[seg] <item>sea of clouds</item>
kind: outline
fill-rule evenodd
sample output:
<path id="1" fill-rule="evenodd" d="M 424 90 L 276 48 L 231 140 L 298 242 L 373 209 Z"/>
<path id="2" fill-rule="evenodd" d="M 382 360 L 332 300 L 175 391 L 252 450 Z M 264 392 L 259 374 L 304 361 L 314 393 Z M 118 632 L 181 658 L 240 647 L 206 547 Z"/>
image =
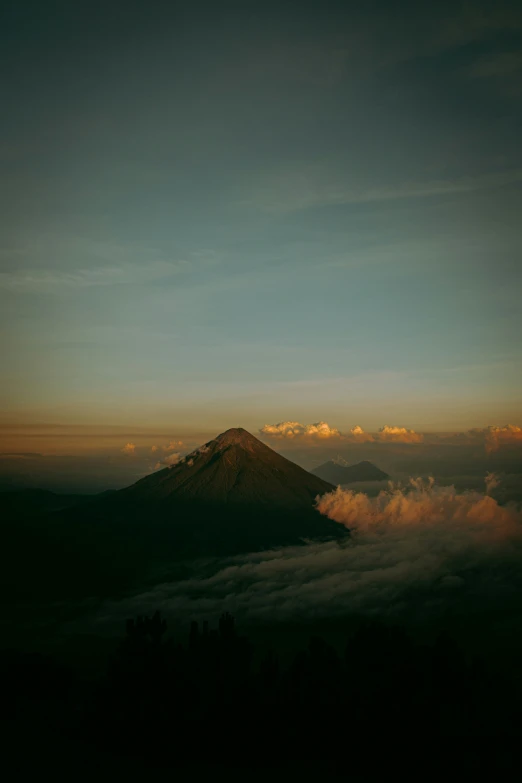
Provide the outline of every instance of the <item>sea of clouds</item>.
<path id="1" fill-rule="evenodd" d="M 411 479 L 406 486 L 391 485 L 374 497 L 358 491 L 340 488 L 317 499 L 318 511 L 350 529 L 352 535 L 340 542 L 309 542 L 303 545 L 247 554 L 227 559 L 195 563 L 190 578 L 164 580 L 153 588 L 121 601 L 107 602 L 94 618 L 98 630 L 121 627 L 126 617 L 160 610 L 172 621 L 214 619 L 226 610 L 245 623 L 301 621 L 358 614 L 403 622 L 478 612 L 508 612 L 522 618 L 522 510 L 515 504 L 500 505 L 491 495 L 499 480 L 489 474 L 483 491 L 458 491 L 452 486 L 437 486 L 433 480 Z"/>

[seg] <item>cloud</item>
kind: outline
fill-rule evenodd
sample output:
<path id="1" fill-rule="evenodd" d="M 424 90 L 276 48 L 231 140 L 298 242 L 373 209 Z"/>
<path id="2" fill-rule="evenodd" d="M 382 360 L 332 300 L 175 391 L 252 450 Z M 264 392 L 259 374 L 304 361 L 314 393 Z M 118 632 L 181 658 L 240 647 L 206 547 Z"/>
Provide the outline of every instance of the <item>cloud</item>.
<path id="1" fill-rule="evenodd" d="M 522 447 L 522 426 L 510 424 L 503 426 L 491 426 L 471 429 L 465 432 L 445 433 L 421 433 L 405 427 L 386 424 L 376 432 L 367 432 L 359 424 L 346 431 L 342 431 L 323 421 L 308 425 L 292 420 L 262 426 L 259 432 L 267 438 L 303 446 L 329 442 L 337 444 L 356 445 L 372 444 L 370 448 L 407 444 L 415 445 L 422 444 L 432 447 L 441 446 L 467 446 L 484 448 L 488 454 L 502 449 Z"/>
<path id="2" fill-rule="evenodd" d="M 164 452 L 174 452 L 181 448 L 183 448 L 185 444 L 180 440 L 176 441 L 172 440 L 167 444 L 162 446 L 154 445 L 150 448 L 152 453 L 156 453 L 160 450 Z"/>
<path id="3" fill-rule="evenodd" d="M 183 455 L 179 452 L 172 452 L 167 454 L 154 466 L 154 470 L 157 470 L 167 466 L 171 467 L 178 464 L 186 464 L 189 468 L 193 465 L 195 460 L 201 455 L 207 453 L 210 449 L 208 445 L 203 445 L 188 454 Z M 177 446 L 182 446 L 184 445 L 182 441 L 171 441 L 168 446 L 163 447 L 163 451 L 166 451 Z"/>
<path id="4" fill-rule="evenodd" d="M 306 437 L 329 438 L 340 438 L 340 433 L 338 429 L 332 428 L 324 421 L 321 421 L 317 423 L 306 425 L 304 434 Z"/>
<path id="5" fill-rule="evenodd" d="M 136 448 L 135 444 L 128 442 L 121 450 L 122 453 L 129 456 L 135 456 L 136 452 Z"/>
<path id="6" fill-rule="evenodd" d="M 504 426 L 490 426 L 484 430 L 485 436 L 485 442 L 486 450 L 489 452 L 498 450 L 501 446 L 514 445 L 522 445 L 522 427 L 509 424 Z"/>
<path id="7" fill-rule="evenodd" d="M 444 439 L 449 442 L 453 442 L 457 444 L 482 445 L 488 453 L 494 452 L 504 447 L 522 446 L 522 427 L 517 425 L 508 424 L 503 426 L 492 425 L 482 428 L 473 428 L 465 432 L 459 433 L 451 433 L 445 436 L 440 436 L 440 439 Z"/>
<path id="8" fill-rule="evenodd" d="M 357 426 L 352 427 L 349 433 L 348 439 L 354 442 L 364 443 L 365 442 L 373 442 L 374 438 L 371 434 L 364 431 L 360 426 L 356 425 Z"/>
<path id="9" fill-rule="evenodd" d="M 166 467 L 171 467 L 178 464 L 182 458 L 180 452 L 175 452 L 165 455 L 161 460 L 157 462 L 154 468 L 156 470 Z"/>
<path id="10" fill-rule="evenodd" d="M 333 171 L 326 165 L 316 165 L 280 172 L 263 172 L 257 184 L 253 184 L 251 197 L 239 201 L 240 205 L 268 211 L 274 213 L 288 213 L 325 206 L 374 203 L 399 200 L 415 199 L 474 192 L 517 184 L 522 180 L 522 169 L 499 170 L 475 176 L 469 175 L 445 179 L 388 183 L 346 188 L 346 182 L 339 178 L 339 174 Z"/>
<path id="11" fill-rule="evenodd" d="M 268 424 L 260 429 L 260 433 L 271 438 L 306 441 L 335 439 L 349 443 L 391 442 L 400 443 L 421 443 L 424 439 L 423 435 L 402 427 L 385 425 L 375 434 L 367 433 L 358 425 L 354 426 L 347 432 L 342 432 L 323 421 L 317 423 L 305 425 L 295 421 L 285 421 L 274 424 Z"/>
<path id="12" fill-rule="evenodd" d="M 499 485 L 499 479 L 489 472 L 485 477 L 486 493 L 470 492 L 458 493 L 454 486 L 436 486 L 433 477 L 428 480 L 410 478 L 409 485 L 405 488 L 390 483 L 390 488 L 371 498 L 363 493 L 339 488 L 321 497 L 317 504 L 318 511 L 331 519 L 346 526 L 354 533 L 371 531 L 380 533 L 388 528 L 416 527 L 421 533 L 432 527 L 456 531 L 460 528 L 470 531 L 477 529 L 483 534 L 522 534 L 521 513 L 511 507 L 501 506 L 488 494 Z"/>
<path id="13" fill-rule="evenodd" d="M 494 489 L 496 489 L 500 484 L 500 479 L 495 473 L 491 472 L 486 474 L 485 480 L 486 490 L 486 495 L 490 495 Z"/>
<path id="14" fill-rule="evenodd" d="M 305 426 L 297 422 L 289 421 L 271 425 L 270 423 L 265 425 L 258 431 L 262 434 L 278 438 L 293 438 L 304 434 Z"/>
<path id="15" fill-rule="evenodd" d="M 4 288 L 10 291 L 46 293 L 61 289 L 82 289 L 101 286 L 144 283 L 152 279 L 160 279 L 170 277 L 177 274 L 185 268 L 187 262 L 181 261 L 176 262 L 166 261 L 152 261 L 148 263 L 129 263 L 117 265 L 89 267 L 68 271 L 61 269 L 19 269 L 7 272 L 0 272 L 0 288 Z"/>
<path id="16" fill-rule="evenodd" d="M 210 451 L 210 446 L 206 444 L 204 444 L 193 451 L 186 455 L 186 459 L 191 459 L 189 458 L 195 459 L 199 456 L 204 454 Z"/>
<path id="17" fill-rule="evenodd" d="M 380 428 L 376 436 L 379 440 L 389 442 L 412 443 L 422 443 L 424 438 L 423 435 L 414 431 L 401 427 L 385 425 L 384 427 Z"/>
<path id="18" fill-rule="evenodd" d="M 299 438 L 322 439 L 339 438 L 340 434 L 339 430 L 330 427 L 327 422 L 321 421 L 316 423 L 304 425 L 295 421 L 284 421 L 273 425 L 269 424 L 265 425 L 260 429 L 260 433 L 275 438 L 290 439 Z"/>
<path id="19" fill-rule="evenodd" d="M 169 454 L 162 460 L 165 465 L 172 466 L 176 464 L 180 461 L 182 455 L 178 452 L 174 452 Z"/>
<path id="20" fill-rule="evenodd" d="M 458 492 L 452 487 L 438 487 L 433 483 L 412 479 L 407 488 L 392 487 L 375 498 L 349 491 L 337 490 L 322 497 L 317 504 L 320 512 L 352 529 L 352 535 L 341 542 L 317 543 L 249 554 L 205 564 L 199 572 L 196 563 L 191 578 L 164 583 L 125 602 L 106 605 L 100 613 L 100 623 L 106 622 L 112 627 L 115 617 L 149 613 L 158 608 L 168 616 L 210 619 L 223 611 L 230 611 L 241 620 L 268 622 L 344 615 L 351 613 L 380 616 L 403 622 L 420 617 L 424 623 L 440 617 L 444 621 L 450 612 L 466 617 L 479 609 L 494 614 L 497 609 L 522 613 L 522 573 L 520 569 L 522 550 L 522 514 L 516 507 L 499 506 L 493 498 L 480 492 Z"/>
<path id="21" fill-rule="evenodd" d="M 163 446 L 163 451 L 170 452 L 183 447 L 184 443 L 180 440 L 178 441 L 170 441 L 168 445 Z"/>

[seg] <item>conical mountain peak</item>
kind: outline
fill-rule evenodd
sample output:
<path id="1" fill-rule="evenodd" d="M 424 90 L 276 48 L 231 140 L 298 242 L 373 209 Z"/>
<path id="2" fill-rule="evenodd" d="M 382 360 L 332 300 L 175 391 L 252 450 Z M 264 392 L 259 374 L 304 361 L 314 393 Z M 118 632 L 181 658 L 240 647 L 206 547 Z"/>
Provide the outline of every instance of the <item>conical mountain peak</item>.
<path id="1" fill-rule="evenodd" d="M 125 490 L 119 491 L 122 496 L 144 499 L 170 499 L 174 501 L 189 501 L 193 503 L 236 504 L 253 509 L 265 507 L 312 510 L 316 496 L 332 490 L 332 485 L 291 462 L 260 441 L 243 428 L 231 428 L 186 456 L 176 464 L 147 476 Z"/>
<path id="2" fill-rule="evenodd" d="M 262 443 L 244 428 L 230 428 L 216 437 L 215 439 L 215 443 L 222 447 L 237 445 L 250 450 L 254 448 L 266 448 Z"/>

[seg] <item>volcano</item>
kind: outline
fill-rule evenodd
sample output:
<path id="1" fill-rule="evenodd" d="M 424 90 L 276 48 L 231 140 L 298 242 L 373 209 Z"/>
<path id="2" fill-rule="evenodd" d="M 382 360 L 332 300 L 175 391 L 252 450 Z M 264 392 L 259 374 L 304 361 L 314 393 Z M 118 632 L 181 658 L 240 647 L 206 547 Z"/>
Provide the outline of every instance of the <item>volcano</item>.
<path id="1" fill-rule="evenodd" d="M 147 543 L 153 539 L 163 538 L 165 549 L 188 555 L 231 555 L 240 552 L 261 550 L 277 546 L 300 544 L 304 540 L 338 538 L 346 535 L 346 529 L 322 515 L 315 508 L 315 498 L 334 489 L 333 485 L 314 475 L 280 455 L 242 428 L 234 428 L 226 431 L 183 458 L 176 464 L 145 477 L 129 487 L 114 493 L 104 504 L 104 514 L 122 520 L 122 528 L 128 529 L 129 518 L 137 536 Z"/>
<path id="2" fill-rule="evenodd" d="M 341 539 L 348 534 L 346 528 L 320 514 L 315 507 L 316 497 L 334 489 L 332 485 L 281 456 L 243 429 L 229 429 L 171 466 L 148 475 L 131 486 L 57 513 L 51 526 L 47 526 L 49 539 L 39 550 L 60 553 L 60 565 L 55 565 L 53 575 L 61 585 L 65 580 L 69 590 L 81 596 L 114 595 L 138 585 L 156 584 L 160 581 L 190 576 L 190 563 L 230 557 L 315 540 Z"/>
<path id="3" fill-rule="evenodd" d="M 381 481 L 389 479 L 389 475 L 368 461 L 363 461 L 354 465 L 347 466 L 339 464 L 333 460 L 331 460 L 312 470 L 312 474 L 325 481 L 336 485 L 340 485 L 358 482 Z"/>
<path id="4" fill-rule="evenodd" d="M 197 449 L 174 465 L 147 476 L 131 486 L 117 493 L 123 499 L 141 502 L 155 500 L 178 502 L 188 502 L 230 506 L 245 506 L 258 509 L 312 510 L 315 497 L 335 489 L 330 483 L 312 474 L 280 455 L 242 428 L 232 428 Z"/>

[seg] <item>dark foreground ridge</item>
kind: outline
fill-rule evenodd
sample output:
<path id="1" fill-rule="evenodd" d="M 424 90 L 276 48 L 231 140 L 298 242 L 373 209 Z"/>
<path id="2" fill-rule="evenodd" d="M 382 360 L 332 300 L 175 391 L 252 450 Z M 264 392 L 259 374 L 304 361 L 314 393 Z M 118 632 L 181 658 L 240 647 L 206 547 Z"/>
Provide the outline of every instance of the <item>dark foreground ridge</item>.
<path id="1" fill-rule="evenodd" d="M 520 683 L 503 672 L 491 672 L 479 659 L 467 661 L 452 638 L 444 631 L 428 644 L 415 643 L 401 628 L 364 622 L 346 635 L 339 649 L 313 634 L 308 645 L 284 661 L 274 649 L 259 650 L 247 637 L 237 632 L 233 618 L 224 613 L 216 630 L 193 622 L 186 645 L 168 638 L 166 622 L 157 614 L 127 621 L 127 635 L 109 661 L 107 673 L 91 679 L 44 656 L 11 652 L 0 654 L 0 672 L 4 678 L 3 701 L 5 758 L 12 752 L 18 773 L 30 770 L 68 772 L 68 779 L 78 779 L 78 773 L 105 770 L 119 779 L 128 771 L 170 770 L 182 772 L 229 771 L 281 773 L 281 780 L 295 779 L 295 772 L 316 771 L 320 780 L 334 776 L 351 781 L 397 778 L 418 781 L 420 764 L 423 780 L 482 780 L 484 775 L 502 781 L 518 760 L 517 741 L 520 735 Z"/>

